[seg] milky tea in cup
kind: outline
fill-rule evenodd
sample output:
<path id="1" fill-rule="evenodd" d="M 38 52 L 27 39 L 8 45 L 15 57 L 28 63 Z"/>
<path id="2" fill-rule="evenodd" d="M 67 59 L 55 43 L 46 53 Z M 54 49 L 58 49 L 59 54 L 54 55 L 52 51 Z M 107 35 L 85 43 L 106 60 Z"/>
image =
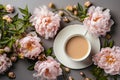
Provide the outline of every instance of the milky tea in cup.
<path id="1" fill-rule="evenodd" d="M 91 46 L 89 40 L 82 35 L 73 35 L 67 39 L 65 46 L 65 52 L 69 58 L 70 57 L 72 60 L 77 61 L 81 61 L 85 59 L 89 56 L 91 50 Z"/>

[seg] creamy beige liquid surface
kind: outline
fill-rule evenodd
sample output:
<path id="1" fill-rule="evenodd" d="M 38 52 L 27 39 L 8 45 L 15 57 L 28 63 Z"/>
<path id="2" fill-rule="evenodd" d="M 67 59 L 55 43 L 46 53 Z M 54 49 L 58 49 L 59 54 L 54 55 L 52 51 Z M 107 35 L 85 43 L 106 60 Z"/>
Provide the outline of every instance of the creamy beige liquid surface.
<path id="1" fill-rule="evenodd" d="M 88 42 L 87 41 L 84 37 L 80 36 L 77 36 L 73 37 L 67 42 L 66 47 L 66 52 L 71 58 L 75 59 L 79 59 L 85 56 L 88 51 Z"/>

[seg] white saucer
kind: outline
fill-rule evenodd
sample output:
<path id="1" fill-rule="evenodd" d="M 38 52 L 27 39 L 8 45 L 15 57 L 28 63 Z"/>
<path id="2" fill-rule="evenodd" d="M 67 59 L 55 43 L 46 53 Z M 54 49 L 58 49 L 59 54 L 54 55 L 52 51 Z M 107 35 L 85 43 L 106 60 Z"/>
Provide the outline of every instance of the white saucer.
<path id="1" fill-rule="evenodd" d="M 91 65 L 92 63 L 92 55 L 96 54 L 100 49 L 100 42 L 99 38 L 95 37 L 94 36 L 89 34 L 89 33 L 86 34 L 86 38 L 88 38 L 88 40 L 89 40 L 91 44 L 92 50 L 89 57 L 85 60 L 83 61 L 75 61 L 71 60 L 68 56 L 65 55 L 64 48 L 64 44 L 67 38 L 68 37 L 74 34 L 83 34 L 83 36 L 86 32 L 85 26 L 83 25 L 77 24 L 79 25 L 70 25 L 66 27 L 62 30 L 59 32 L 54 41 L 53 48 L 55 54 L 57 58 L 61 63 L 67 67 L 74 69 L 80 69 L 85 68 Z"/>

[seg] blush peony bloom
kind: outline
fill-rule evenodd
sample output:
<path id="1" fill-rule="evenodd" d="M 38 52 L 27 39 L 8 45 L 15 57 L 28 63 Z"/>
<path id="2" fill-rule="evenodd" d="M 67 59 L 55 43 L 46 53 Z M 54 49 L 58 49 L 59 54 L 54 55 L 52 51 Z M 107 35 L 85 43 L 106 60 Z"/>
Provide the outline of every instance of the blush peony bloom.
<path id="1" fill-rule="evenodd" d="M 12 62 L 11 61 L 6 55 L 6 54 L 1 55 L 0 53 L 0 74 L 3 74 L 6 70 L 12 66 Z"/>
<path id="2" fill-rule="evenodd" d="M 33 59 L 37 58 L 42 51 L 44 51 L 44 49 L 40 43 L 40 38 L 39 38 L 36 36 L 32 36 L 32 34 L 30 35 L 30 34 L 18 41 L 19 43 L 20 48 L 19 49 L 20 54 L 24 55 L 23 56 L 28 58 L 29 59 Z"/>
<path id="3" fill-rule="evenodd" d="M 94 64 L 99 66 L 100 68 L 104 69 L 105 72 L 112 75 L 115 75 L 120 73 L 120 47 L 115 46 L 112 48 L 108 48 L 110 47 L 105 48 L 101 48 L 103 49 L 97 54 L 93 57 Z"/>
<path id="4" fill-rule="evenodd" d="M 35 26 L 36 32 L 41 36 L 45 38 L 45 39 L 52 38 L 56 35 L 57 31 L 60 26 L 60 16 L 59 15 L 52 12 L 48 10 L 49 9 L 45 6 L 38 8 L 36 8 L 33 14 L 30 19 L 30 22 L 32 22 L 32 25 Z"/>
<path id="5" fill-rule="evenodd" d="M 53 59 L 53 58 L 49 56 L 48 58 L 47 56 L 47 60 L 42 62 L 43 61 L 40 61 L 36 62 L 35 67 L 34 66 L 35 71 L 38 71 L 32 75 L 35 76 L 33 77 L 40 78 L 39 80 L 45 80 L 43 79 L 48 80 L 56 80 L 57 76 L 61 75 L 62 73 L 62 69 L 60 68 L 60 64 Z"/>
<path id="6" fill-rule="evenodd" d="M 101 35 L 104 35 L 102 36 L 106 35 L 106 32 L 109 32 L 111 27 L 114 23 L 112 19 L 109 18 L 111 18 L 110 11 L 109 9 L 103 10 L 103 8 L 101 7 L 96 7 L 95 9 L 95 6 L 91 6 L 88 10 L 88 16 L 90 17 L 85 18 L 83 22 L 84 25 L 87 26 L 89 32 L 98 37 Z"/>
<path id="7" fill-rule="evenodd" d="M 12 13 L 14 11 L 14 7 L 12 6 L 13 5 L 7 4 L 5 8 L 8 13 Z"/>

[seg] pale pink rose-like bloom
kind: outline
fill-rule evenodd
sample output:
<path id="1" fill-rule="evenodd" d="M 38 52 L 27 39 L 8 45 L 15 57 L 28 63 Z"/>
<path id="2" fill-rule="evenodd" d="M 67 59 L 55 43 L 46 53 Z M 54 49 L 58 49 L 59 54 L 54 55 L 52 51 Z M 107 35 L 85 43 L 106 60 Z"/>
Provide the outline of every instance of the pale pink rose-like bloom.
<path id="1" fill-rule="evenodd" d="M 33 59 L 33 60 L 38 57 L 40 53 L 44 51 L 44 49 L 40 43 L 40 41 L 41 41 L 39 37 L 35 36 L 30 35 L 32 36 L 29 35 L 23 38 L 18 41 L 19 43 L 18 44 L 20 45 L 19 52 L 21 54 L 25 57 L 29 59 Z"/>
<path id="2" fill-rule="evenodd" d="M 13 5 L 7 4 L 5 8 L 8 13 L 12 13 L 14 11 L 14 7 L 12 6 Z"/>
<path id="3" fill-rule="evenodd" d="M 60 26 L 60 16 L 59 15 L 52 12 L 48 10 L 49 9 L 45 6 L 37 8 L 36 8 L 33 14 L 30 19 L 30 22 L 32 22 L 32 25 L 35 26 L 36 31 L 38 34 L 46 39 L 53 38 L 56 34 L 58 30 L 58 29 Z"/>
<path id="4" fill-rule="evenodd" d="M 36 62 L 35 66 L 34 67 L 34 68 L 36 72 L 36 73 L 33 74 L 34 77 L 39 78 L 38 80 L 56 80 L 57 78 L 57 76 L 62 75 L 62 69 L 60 68 L 60 64 L 55 60 L 51 57 L 50 56 L 46 58 L 48 59 L 45 61 L 40 61 Z"/>
<path id="5" fill-rule="evenodd" d="M 94 64 L 103 69 L 104 69 L 105 72 L 112 75 L 120 74 L 120 47 L 116 46 L 112 47 L 114 48 L 108 48 L 110 47 L 104 48 L 102 48 L 100 52 L 93 57 Z"/>
<path id="6" fill-rule="evenodd" d="M 3 74 L 6 70 L 12 66 L 12 62 L 11 61 L 6 55 L 6 54 L 1 55 L 0 53 L 0 74 Z"/>
<path id="7" fill-rule="evenodd" d="M 88 16 L 88 17 L 85 18 L 83 22 L 84 25 L 87 26 L 88 31 L 92 34 L 98 37 L 102 35 L 105 36 L 107 31 L 108 32 L 109 32 L 111 28 L 111 27 L 114 23 L 115 22 L 111 19 L 110 10 L 108 9 L 103 10 L 103 8 L 98 6 L 99 7 L 91 6 L 88 10 L 88 14 L 87 12 Z"/>

